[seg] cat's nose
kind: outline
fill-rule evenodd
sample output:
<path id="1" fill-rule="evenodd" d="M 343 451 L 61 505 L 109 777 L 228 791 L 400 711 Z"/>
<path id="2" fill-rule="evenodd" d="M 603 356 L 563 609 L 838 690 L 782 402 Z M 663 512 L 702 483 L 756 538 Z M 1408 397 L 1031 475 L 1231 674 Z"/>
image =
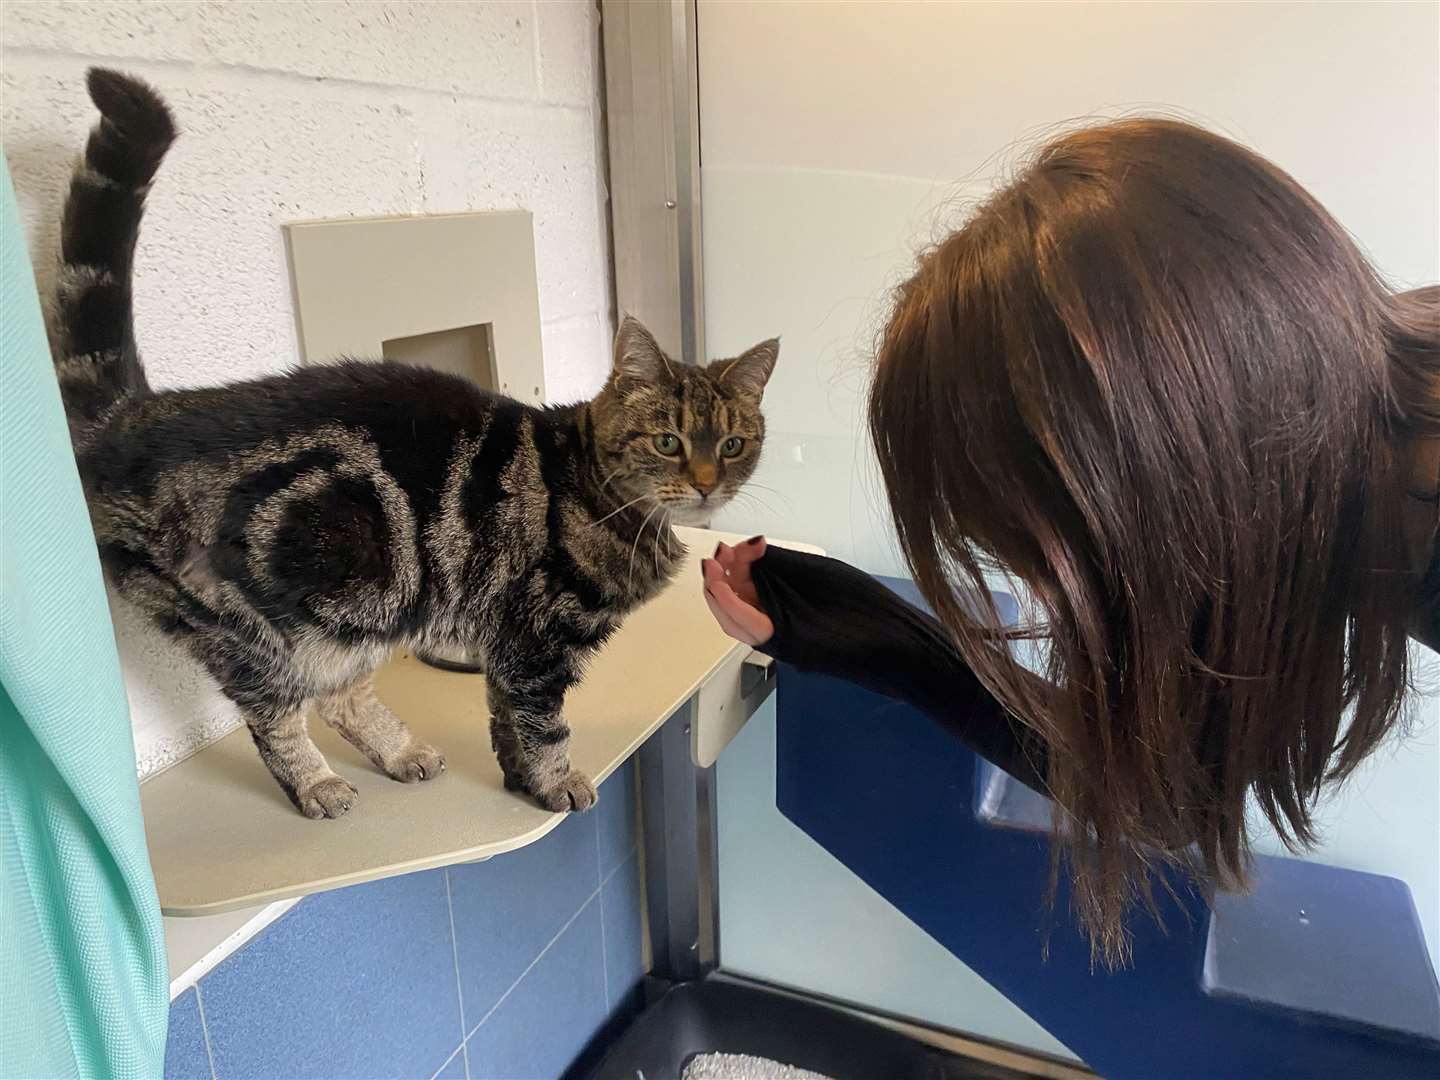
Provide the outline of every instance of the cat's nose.
<path id="1" fill-rule="evenodd" d="M 691 484 L 699 492 L 702 497 L 707 497 L 718 485 L 718 469 L 712 464 L 696 464 L 691 470 Z"/>

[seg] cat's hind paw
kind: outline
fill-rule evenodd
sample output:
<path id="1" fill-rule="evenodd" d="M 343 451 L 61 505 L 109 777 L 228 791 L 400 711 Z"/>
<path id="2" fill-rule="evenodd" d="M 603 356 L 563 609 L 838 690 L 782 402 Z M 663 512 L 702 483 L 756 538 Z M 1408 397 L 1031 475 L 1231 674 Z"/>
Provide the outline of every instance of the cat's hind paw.
<path id="1" fill-rule="evenodd" d="M 427 744 L 417 742 L 413 743 L 387 763 L 385 772 L 395 780 L 406 783 L 414 783 L 435 779 L 445 771 L 445 763 L 442 754 L 435 748 Z"/>
<path id="2" fill-rule="evenodd" d="M 538 792 L 537 797 L 544 807 L 552 812 L 584 811 L 593 806 L 598 798 L 595 787 L 585 775 L 577 771 L 572 770 L 558 782 L 545 790 Z"/>
<path id="3" fill-rule="evenodd" d="M 337 818 L 348 812 L 358 796 L 357 788 L 337 775 L 332 774 L 319 780 L 297 793 L 296 802 L 301 812 L 310 819 Z"/>

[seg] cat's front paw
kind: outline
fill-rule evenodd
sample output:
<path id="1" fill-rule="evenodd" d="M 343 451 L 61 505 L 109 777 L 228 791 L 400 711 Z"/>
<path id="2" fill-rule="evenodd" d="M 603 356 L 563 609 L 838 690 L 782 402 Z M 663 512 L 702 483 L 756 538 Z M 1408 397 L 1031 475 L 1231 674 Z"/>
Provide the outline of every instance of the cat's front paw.
<path id="1" fill-rule="evenodd" d="M 588 810 L 597 801 L 597 793 L 595 787 L 585 775 L 577 771 L 571 770 L 563 778 L 553 785 L 536 793 L 538 799 L 545 808 L 553 812 L 580 811 Z"/>
<path id="2" fill-rule="evenodd" d="M 413 743 L 386 764 L 386 773 L 394 779 L 406 783 L 414 783 L 437 778 L 445 769 L 444 758 L 438 750 L 429 744 Z"/>
<path id="3" fill-rule="evenodd" d="M 357 789 L 338 775 L 330 774 L 297 793 L 296 800 L 300 811 L 310 819 L 337 818 L 349 811 L 358 795 Z"/>

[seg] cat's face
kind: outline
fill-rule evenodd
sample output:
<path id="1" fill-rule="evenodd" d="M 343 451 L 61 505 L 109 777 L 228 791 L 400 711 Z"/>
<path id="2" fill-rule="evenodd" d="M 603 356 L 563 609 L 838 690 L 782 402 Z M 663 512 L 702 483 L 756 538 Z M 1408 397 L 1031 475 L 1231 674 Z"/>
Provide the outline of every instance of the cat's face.
<path id="1" fill-rule="evenodd" d="M 765 341 L 736 358 L 715 361 L 704 367 L 691 367 L 669 359 L 641 323 L 627 316 L 616 335 L 614 370 L 591 409 L 605 493 L 647 512 L 652 511 L 676 524 L 699 524 L 731 500 L 757 466 L 765 432 L 760 400 L 778 355 L 778 340 Z"/>

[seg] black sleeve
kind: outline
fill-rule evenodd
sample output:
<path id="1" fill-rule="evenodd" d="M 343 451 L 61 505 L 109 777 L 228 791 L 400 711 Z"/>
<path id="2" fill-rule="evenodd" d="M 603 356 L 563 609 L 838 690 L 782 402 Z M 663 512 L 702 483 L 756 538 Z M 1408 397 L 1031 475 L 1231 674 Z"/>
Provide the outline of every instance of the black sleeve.
<path id="1" fill-rule="evenodd" d="M 775 634 L 760 650 L 803 671 L 831 675 L 915 706 L 949 729 L 969 747 L 1034 790 L 1044 792 L 1044 747 L 984 688 L 966 664 L 943 626 L 865 573 L 839 561 L 771 546 L 751 568 L 761 605 L 775 625 Z"/>
<path id="2" fill-rule="evenodd" d="M 1410 637 L 1440 654 L 1440 541 L 1433 549 L 1430 567 L 1419 589 L 1409 632 Z"/>
<path id="3" fill-rule="evenodd" d="M 1432 522 L 1429 559 L 1427 568 L 1423 574 L 1416 592 L 1408 636 L 1440 654 L 1440 490 L 1432 494 L 1411 493 L 1412 498 L 1434 508 L 1430 513 Z M 1436 485 L 1440 488 L 1440 476 L 1436 477 Z"/>

